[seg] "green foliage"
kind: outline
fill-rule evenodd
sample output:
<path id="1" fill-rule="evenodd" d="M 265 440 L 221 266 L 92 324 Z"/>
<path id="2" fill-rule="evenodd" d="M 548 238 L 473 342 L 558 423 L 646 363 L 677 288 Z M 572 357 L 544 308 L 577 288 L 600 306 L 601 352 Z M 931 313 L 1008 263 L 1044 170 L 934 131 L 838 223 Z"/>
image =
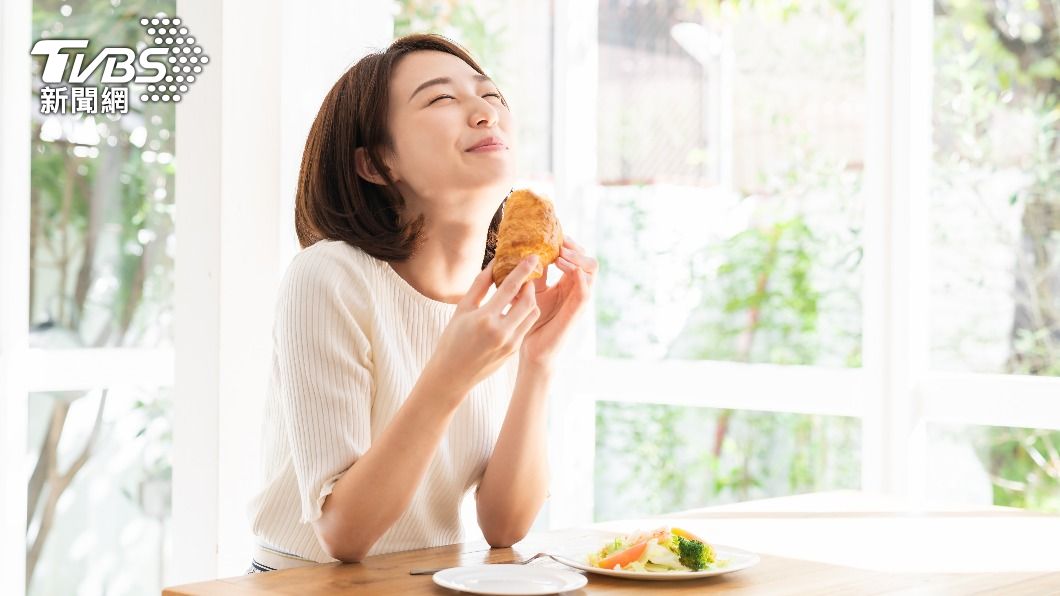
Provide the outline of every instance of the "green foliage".
<path id="1" fill-rule="evenodd" d="M 619 482 L 619 490 L 626 494 L 635 494 L 640 501 L 636 506 L 645 513 L 662 513 L 675 507 L 675 500 L 686 493 L 690 476 L 688 467 L 681 464 L 682 455 L 689 445 L 676 427 L 682 418 L 681 408 L 670 406 L 649 406 L 641 404 L 614 404 L 600 401 L 596 409 L 597 431 L 597 466 L 598 486 L 606 470 L 598 463 L 606 459 L 609 464 L 617 464 L 627 471 Z M 611 494 L 604 496 L 599 490 L 596 496 L 599 501 L 607 501 L 596 508 L 609 507 L 626 502 L 619 495 Z M 692 470 L 701 469 L 702 462 L 697 462 Z"/>
<path id="2" fill-rule="evenodd" d="M 1060 79 L 1060 33 L 1054 19 L 1060 8 L 1054 0 L 1009 3 L 1005 6 L 981 0 L 952 0 L 935 2 L 935 51 L 938 58 L 935 79 L 936 179 L 955 186 L 963 184 L 970 172 L 988 174 L 1015 166 L 1028 173 L 1027 183 L 1007 196 L 983 197 L 991 201 L 1004 201 L 1023 212 L 1023 225 L 1016 245 L 1015 278 L 1042 281 L 1018 286 L 1014 297 L 1017 311 L 1005 373 L 1060 376 L 1060 350 L 1056 342 L 1060 322 L 1052 313 L 1059 298 L 1051 292 L 1056 285 L 1056 261 L 1060 256 L 1060 228 L 1054 215 L 1060 208 L 1060 144 L 1058 138 Z M 1060 476 L 1055 455 L 1060 432 L 989 427 L 965 436 L 977 446 L 981 461 L 993 479 L 995 504 L 1060 511 Z M 1013 117 L 1030 124 L 1032 149 L 1012 158 L 1010 133 L 999 143 L 991 133 Z"/>
<path id="3" fill-rule="evenodd" d="M 1004 7 L 980 0 L 935 2 L 936 86 L 935 101 L 936 180 L 962 181 L 971 172 L 989 172 L 1014 165 L 1027 173 L 1029 182 L 1014 193 L 983 199 L 1003 201 L 1025 211 L 1020 249 L 1030 246 L 1026 275 L 1042 282 L 1017 298 L 1035 327 L 1014 326 L 1008 373 L 1060 375 L 1059 322 L 1050 314 L 1060 245 L 1060 142 L 1060 109 L 1056 100 L 1060 83 L 1058 35 L 1039 2 L 1012 3 Z M 838 466 L 855 485 L 857 476 L 837 454 L 857 458 L 853 439 L 826 427 L 833 422 L 817 417 L 682 408 L 604 403 L 598 406 L 598 451 L 618 474 L 625 473 L 617 495 L 604 491 L 597 504 L 602 519 L 633 509 L 644 514 L 733 499 L 775 493 L 778 467 L 786 472 L 789 492 L 837 484 L 822 477 Z M 822 287 L 815 270 L 858 266 L 860 251 L 844 256 L 829 247 L 812 220 L 798 210 L 756 219 L 756 225 L 704 250 L 692 277 L 702 290 L 697 316 L 670 347 L 668 357 L 815 364 L 823 349 L 814 332 L 819 328 L 822 303 L 835 289 Z M 986 427 L 967 438 L 976 444 L 985 468 L 992 476 L 996 504 L 1056 510 L 1060 507 L 1060 432 Z M 860 3 L 750 0 L 702 0 L 690 2 L 712 20 L 752 12 L 760 18 L 785 21 L 805 12 L 841 14 L 848 24 L 857 22 Z M 840 197 L 850 188 L 834 170 L 814 166 L 815 160 L 803 159 L 765 183 L 777 197 L 791 200 L 815 189 L 830 189 Z M 991 133 L 1005 113 L 1032 123 L 1033 149 L 1012 162 L 1010 143 L 994 143 Z M 632 303 L 625 308 L 601 300 L 601 339 L 609 339 L 607 329 L 629 325 L 628 312 L 637 304 L 652 305 L 645 288 L 633 284 Z M 797 444 L 785 466 L 756 467 L 756 462 L 768 457 L 771 442 L 790 436 Z M 622 348 L 602 340 L 600 353 L 625 358 Z M 625 206 L 634 222 L 645 217 L 635 204 Z M 851 229 L 843 241 L 858 246 L 860 230 Z M 845 363 L 858 366 L 860 349 L 851 349 Z M 640 488 L 643 504 L 625 495 Z M 636 226 L 627 241 L 641 242 Z M 626 454 L 615 436 L 633 446 Z M 690 424 L 703 432 L 689 434 Z"/>
<path id="4" fill-rule="evenodd" d="M 730 16 L 737 16 L 743 13 L 753 13 L 770 20 L 785 22 L 799 15 L 810 14 L 842 17 L 847 25 L 853 25 L 858 22 L 864 0 L 687 0 L 688 7 L 701 11 L 705 18 L 715 20 Z"/>
<path id="5" fill-rule="evenodd" d="M 994 481 L 994 500 L 996 504 L 1056 512 L 1060 511 L 1060 491 L 1057 486 L 1060 479 L 1060 455 L 1057 448 L 1060 443 L 1060 431 L 1052 431 L 997 427 L 990 427 L 974 438 L 979 446 L 978 450 L 980 458 L 986 463 Z"/>
<path id="6" fill-rule="evenodd" d="M 796 217 L 738 233 L 716 250 L 720 252 L 723 260 L 714 277 L 715 290 L 723 299 L 721 312 L 728 316 L 719 321 L 713 330 L 699 329 L 699 333 L 719 337 L 722 341 L 706 346 L 694 356 L 701 359 L 757 360 L 775 363 L 804 364 L 812 363 L 817 352 L 814 337 L 818 314 L 819 293 L 813 285 L 810 274 L 814 266 L 814 236 L 803 218 Z M 734 341 L 745 336 L 747 345 L 757 332 L 771 334 L 768 351 L 760 357 L 751 358 L 749 344 L 746 349 Z"/>
<path id="7" fill-rule="evenodd" d="M 31 125 L 32 245 L 31 325 L 49 323 L 67 329 L 84 346 L 159 344 L 171 342 L 168 328 L 158 326 L 172 307 L 172 256 L 167 250 L 173 231 L 173 184 L 174 162 L 164 163 L 158 158 L 175 154 L 175 111 L 172 104 L 140 104 L 130 100 L 130 113 L 122 116 L 33 116 Z M 33 23 L 34 37 L 81 37 L 90 39 L 89 53 L 106 46 L 143 47 L 145 34 L 138 22 L 141 15 L 174 14 L 174 1 L 128 0 L 121 2 L 93 2 L 70 5 L 68 17 L 59 12 L 64 2 L 39 0 L 34 2 Z M 41 59 L 37 60 L 32 95 L 39 96 Z M 58 126 L 64 131 L 57 139 L 54 134 Z M 98 84 L 98 70 L 89 81 Z M 50 133 L 41 137 L 47 123 Z"/>
<path id="8" fill-rule="evenodd" d="M 175 111 L 172 104 L 140 104 L 130 98 L 128 115 L 31 115 L 31 257 L 30 320 L 32 342 L 41 347 L 153 346 L 172 342 L 167 315 L 173 311 L 173 263 L 170 251 L 174 230 L 173 182 L 175 143 Z M 174 0 L 103 0 L 79 3 L 51 0 L 33 1 L 33 38 L 87 38 L 91 55 L 106 46 L 143 47 L 145 33 L 138 22 L 141 16 L 175 12 Z M 167 483 L 170 473 L 169 401 L 159 400 L 139 403 L 129 415 L 142 416 L 140 478 Z M 33 590 L 47 590 L 49 583 L 32 572 L 45 543 L 61 537 L 47 533 L 57 515 L 55 508 L 32 509 L 26 533 L 42 527 L 27 543 L 27 581 Z M 47 454 L 79 426 L 71 423 L 53 436 L 45 436 L 38 451 L 37 470 L 48 470 Z M 119 487 L 150 515 L 160 520 L 168 518 L 168 506 L 147 511 L 140 483 L 139 488 Z M 30 91 L 34 99 L 39 97 L 42 58 L 34 60 L 35 75 Z M 47 497 L 70 486 L 51 477 L 49 485 L 37 493 Z M 99 70 L 85 84 L 99 84 Z M 52 404 L 53 418 L 56 410 L 69 405 Z M 75 497 L 73 489 L 62 498 Z"/>
<path id="9" fill-rule="evenodd" d="M 499 6 L 493 4 L 463 0 L 398 0 L 399 11 L 394 20 L 394 36 L 398 37 L 413 33 L 436 33 L 447 37 L 468 49 L 472 56 L 503 90 L 505 73 L 501 67 L 506 46 L 507 30 L 496 17 Z"/>
<path id="10" fill-rule="evenodd" d="M 718 503 L 793 494 L 807 491 L 857 487 L 860 471 L 858 464 L 860 423 L 857 419 L 649 404 L 624 403 L 600 401 L 596 409 L 596 471 L 595 513 L 598 520 L 663 513 Z"/>
<path id="11" fill-rule="evenodd" d="M 688 282 L 700 297 L 682 331 L 666 347 L 666 358 L 821 365 L 824 358 L 845 366 L 860 366 L 860 321 L 822 335 L 822 308 L 839 297 L 858 312 L 860 252 L 860 214 L 856 212 L 861 182 L 860 170 L 815 151 L 813 136 L 795 134 L 797 146 L 785 154 L 787 162 L 773 162 L 745 201 L 751 204 L 750 227 L 718 242 L 708 243 L 692 257 Z M 860 483 L 858 419 L 669 406 L 598 402 L 597 415 L 598 440 L 597 515 L 599 519 L 635 514 L 653 514 L 722 502 L 836 488 L 854 488 Z M 630 357 L 627 346 L 613 340 L 613 333 L 636 323 L 635 310 L 658 308 L 649 279 L 633 279 L 626 270 L 653 270 L 652 261 L 675 258 L 647 247 L 647 205 L 634 199 L 615 204 L 631 224 L 621 232 L 621 243 L 635 248 L 620 255 L 622 267 L 611 269 L 611 254 L 602 250 L 601 271 L 623 281 L 630 294 L 615 301 L 600 294 L 598 353 L 613 357 Z M 731 8 L 753 12 L 761 19 L 787 19 L 794 14 L 768 9 L 777 3 L 745 2 Z M 830 219 L 851 223 L 838 228 L 806 210 L 815 203 L 829 204 Z M 790 112 L 771 114 L 772 127 L 796 127 Z M 814 13 L 837 16 L 839 8 L 813 2 Z M 610 228 L 600 234 L 616 234 Z"/>

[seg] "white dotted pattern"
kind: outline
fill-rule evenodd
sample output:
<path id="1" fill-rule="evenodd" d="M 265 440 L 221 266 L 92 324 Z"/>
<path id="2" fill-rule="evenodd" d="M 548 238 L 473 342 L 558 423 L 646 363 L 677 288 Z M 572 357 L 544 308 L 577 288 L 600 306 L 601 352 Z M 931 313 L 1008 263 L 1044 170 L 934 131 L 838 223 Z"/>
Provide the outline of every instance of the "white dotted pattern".
<path id="1" fill-rule="evenodd" d="M 189 28 L 182 26 L 182 20 L 161 14 L 155 17 L 143 17 L 139 21 L 156 47 L 163 47 L 169 51 L 166 60 L 168 67 L 164 77 L 165 85 L 160 82 L 145 86 L 145 92 L 139 95 L 141 102 L 179 102 L 189 89 L 188 84 L 195 82 L 196 78 L 192 73 L 201 74 L 203 65 L 209 63 L 209 57 L 203 53 L 202 47 L 196 44 L 196 38 L 189 35 Z"/>

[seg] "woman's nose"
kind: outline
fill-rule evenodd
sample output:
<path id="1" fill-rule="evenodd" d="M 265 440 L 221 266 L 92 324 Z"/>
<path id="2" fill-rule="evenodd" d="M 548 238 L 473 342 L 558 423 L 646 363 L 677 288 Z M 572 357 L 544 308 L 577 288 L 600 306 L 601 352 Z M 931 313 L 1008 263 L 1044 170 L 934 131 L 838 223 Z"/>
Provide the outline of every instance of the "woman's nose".
<path id="1" fill-rule="evenodd" d="M 496 124 L 499 117 L 498 111 L 486 101 L 482 100 L 472 114 L 471 121 L 473 126 L 479 127 L 484 125 L 488 127 Z"/>

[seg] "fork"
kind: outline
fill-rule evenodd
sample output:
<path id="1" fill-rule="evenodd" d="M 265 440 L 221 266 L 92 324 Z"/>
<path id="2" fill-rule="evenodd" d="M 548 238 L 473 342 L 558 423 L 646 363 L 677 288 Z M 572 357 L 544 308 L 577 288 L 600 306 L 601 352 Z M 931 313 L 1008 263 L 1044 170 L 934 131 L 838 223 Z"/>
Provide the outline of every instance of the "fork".
<path id="1" fill-rule="evenodd" d="M 432 575 L 436 573 L 453 567 L 443 567 L 439 568 L 414 568 L 410 570 L 409 575 Z M 516 561 L 492 563 L 485 563 L 488 564 L 502 564 L 525 565 L 542 557 L 552 557 L 552 555 L 543 552 L 521 561 Z"/>

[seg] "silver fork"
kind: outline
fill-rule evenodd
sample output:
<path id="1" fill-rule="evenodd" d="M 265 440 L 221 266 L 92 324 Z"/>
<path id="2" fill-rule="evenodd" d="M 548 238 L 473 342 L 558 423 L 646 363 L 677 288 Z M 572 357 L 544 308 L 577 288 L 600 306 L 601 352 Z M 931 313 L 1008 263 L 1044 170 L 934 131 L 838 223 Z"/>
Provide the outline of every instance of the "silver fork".
<path id="1" fill-rule="evenodd" d="M 454 567 L 431 568 L 412 568 L 409 573 L 411 575 L 434 575 L 432 574 Z M 493 563 L 485 563 L 488 564 L 502 564 L 525 565 L 542 557 L 551 557 L 550 554 L 542 552 L 522 561 L 501 562 Z"/>

